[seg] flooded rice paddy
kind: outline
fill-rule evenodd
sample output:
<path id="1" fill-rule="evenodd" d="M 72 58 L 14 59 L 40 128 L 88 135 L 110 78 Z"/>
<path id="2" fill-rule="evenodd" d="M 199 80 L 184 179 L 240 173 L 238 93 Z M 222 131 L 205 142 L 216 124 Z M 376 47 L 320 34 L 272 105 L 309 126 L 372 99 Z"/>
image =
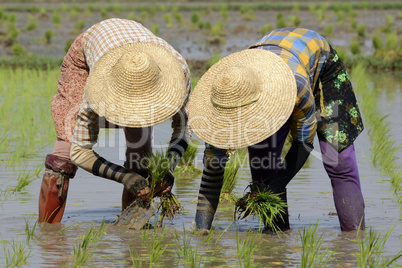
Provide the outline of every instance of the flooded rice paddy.
<path id="1" fill-rule="evenodd" d="M 166 222 L 164 229 L 135 231 L 119 229 L 111 225 L 102 233 L 102 237 L 95 243 L 89 246 L 94 250 L 92 257 L 87 260 L 84 266 L 108 267 L 125 267 L 133 265 L 133 258 L 146 266 L 150 265 L 150 257 L 158 247 L 149 238 L 156 232 L 155 237 L 162 237 L 162 245 L 167 248 L 152 265 L 156 267 L 192 267 L 197 266 L 214 267 L 218 266 L 239 267 L 237 234 L 243 242 L 250 234 L 249 229 L 257 235 L 256 248 L 252 256 L 253 265 L 264 267 L 297 267 L 301 265 L 302 248 L 299 234 L 310 225 L 317 224 L 318 235 L 324 234 L 322 249 L 327 248 L 336 252 L 333 259 L 327 263 L 327 267 L 357 267 L 355 254 L 359 253 L 359 244 L 355 241 L 357 236 L 356 232 L 341 232 L 333 202 L 330 181 L 320 161 L 318 143 L 315 143 L 315 150 L 304 167 L 288 187 L 288 198 L 291 230 L 279 235 L 258 234 L 259 223 L 257 218 L 233 222 L 233 204 L 223 204 L 219 206 L 214 223 L 214 233 L 210 236 L 200 236 L 192 233 L 199 185 L 201 175 L 177 177 L 173 191 L 184 206 L 184 211 L 171 222 Z M 0 245 L 4 250 L 0 249 L 0 266 L 6 265 L 6 255 L 13 251 L 12 243 L 20 242 L 30 254 L 23 266 L 30 267 L 50 267 L 73 266 L 75 259 L 74 251 L 91 226 L 99 227 L 103 220 L 108 224 L 114 222 L 121 211 L 121 199 L 122 185 L 96 177 L 80 169 L 70 185 L 66 211 L 61 224 L 34 226 L 37 216 L 38 195 L 44 167 L 38 177 L 23 191 L 7 196 L 0 208 Z M 393 227 L 393 233 L 386 242 L 383 257 L 392 257 L 402 249 L 402 229 L 400 205 L 396 202 L 389 179 L 373 166 L 371 159 L 371 144 L 368 135 L 370 131 L 368 126 L 355 143 L 362 187 L 366 208 L 366 231 L 371 227 L 383 236 Z M 391 134 L 398 143 L 402 130 L 402 73 L 396 74 L 370 75 L 370 84 L 378 90 L 378 100 L 377 105 L 391 123 Z M 95 150 L 102 156 L 113 162 L 123 164 L 125 149 L 124 134 L 118 130 L 110 130 L 108 135 L 102 130 L 99 142 Z M 2 192 L 14 185 L 22 170 L 31 170 L 44 161 L 45 155 L 51 152 L 52 143 L 37 154 L 22 160 L 23 164 L 12 169 L 0 163 L 0 183 Z M 155 150 L 170 139 L 170 123 L 166 122 L 155 127 L 154 134 Z M 236 188 L 236 195 L 241 196 L 250 179 L 250 174 L 247 167 L 243 167 L 240 172 L 240 180 Z M 34 230 L 33 238 L 27 243 L 26 223 Z M 196 165 L 202 169 L 202 141 L 197 158 Z M 193 259 L 184 256 L 184 249 L 190 250 Z M 164 238 L 161 234 L 166 229 L 168 230 Z M 397 264 L 402 265 L 401 258 Z M 402 157 L 401 149 L 398 156 Z"/>

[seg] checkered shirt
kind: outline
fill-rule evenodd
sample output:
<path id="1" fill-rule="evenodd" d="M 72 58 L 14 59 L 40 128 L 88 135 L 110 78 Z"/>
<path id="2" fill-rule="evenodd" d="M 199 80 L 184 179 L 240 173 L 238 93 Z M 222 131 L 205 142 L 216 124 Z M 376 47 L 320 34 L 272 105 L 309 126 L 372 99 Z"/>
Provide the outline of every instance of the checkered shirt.
<path id="1" fill-rule="evenodd" d="M 186 82 L 187 96 L 185 103 L 179 112 L 173 118 L 172 126 L 173 130 L 172 139 L 177 136 L 183 135 L 183 131 L 188 138 L 189 129 L 187 125 L 180 123 L 180 114 L 184 114 L 186 119 L 188 116 L 188 112 L 186 108 L 187 103 L 191 90 L 190 71 L 184 58 L 169 44 L 164 40 L 156 36 L 141 24 L 137 22 L 129 20 L 113 18 L 103 21 L 92 26 L 83 34 L 82 47 L 88 67 L 91 69 L 102 56 L 110 50 L 126 44 L 138 42 L 149 42 L 161 45 L 171 52 L 176 58 L 183 70 Z M 99 130 L 99 116 L 91 109 L 86 101 L 84 95 L 82 104 L 78 114 L 77 121 L 75 128 L 72 142 L 84 148 L 91 148 L 97 142 Z"/>
<path id="2" fill-rule="evenodd" d="M 297 85 L 297 95 L 295 107 L 290 119 L 291 133 L 294 140 L 306 143 L 312 143 L 317 129 L 317 120 L 315 114 L 316 106 L 314 98 L 314 90 L 319 90 L 319 83 L 317 84 L 321 69 L 329 56 L 330 47 L 327 41 L 323 37 L 311 30 L 296 28 L 283 28 L 268 33 L 261 39 L 249 47 L 252 48 L 259 48 L 268 50 L 278 55 L 287 63 L 294 73 Z"/>

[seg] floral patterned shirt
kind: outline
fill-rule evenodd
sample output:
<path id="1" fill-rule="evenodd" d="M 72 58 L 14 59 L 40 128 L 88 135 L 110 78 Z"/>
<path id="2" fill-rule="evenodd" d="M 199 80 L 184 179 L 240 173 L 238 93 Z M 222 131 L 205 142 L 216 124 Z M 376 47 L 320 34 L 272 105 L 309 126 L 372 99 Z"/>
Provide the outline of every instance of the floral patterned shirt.
<path id="1" fill-rule="evenodd" d="M 336 52 L 325 39 L 314 31 L 300 28 L 283 28 L 268 33 L 248 48 L 260 48 L 270 50 L 283 58 L 294 72 L 297 84 L 297 98 L 294 111 L 291 116 L 291 132 L 294 139 L 300 142 L 312 143 L 316 131 L 339 152 L 351 145 L 363 129 L 362 120 L 350 79 L 344 66 Z"/>

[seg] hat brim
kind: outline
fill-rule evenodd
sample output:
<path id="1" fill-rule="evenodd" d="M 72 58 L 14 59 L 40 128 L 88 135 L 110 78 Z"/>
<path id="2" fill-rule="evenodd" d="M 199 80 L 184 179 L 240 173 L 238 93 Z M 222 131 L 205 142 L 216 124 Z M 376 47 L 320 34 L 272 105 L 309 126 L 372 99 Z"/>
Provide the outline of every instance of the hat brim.
<path id="1" fill-rule="evenodd" d="M 256 144 L 271 136 L 281 128 L 289 118 L 295 106 L 297 90 L 294 73 L 281 57 L 264 49 L 247 49 L 225 57 L 215 64 L 201 77 L 193 91 L 188 104 L 189 116 L 189 123 L 192 130 L 200 139 L 216 147 L 226 149 L 233 149 L 242 148 Z M 236 66 L 252 70 L 260 84 L 260 96 L 258 100 L 248 105 L 230 109 L 218 107 L 211 102 L 211 92 L 216 76 L 227 68 Z"/>
<path id="2" fill-rule="evenodd" d="M 120 47 L 112 49 L 99 59 L 91 70 L 86 82 L 85 89 L 85 99 L 89 105 L 99 116 L 103 116 L 111 123 L 121 126 L 138 128 L 152 126 L 165 121 L 178 112 L 185 102 L 187 95 L 186 83 L 183 69 L 172 53 L 162 46 L 157 44 L 146 42 L 138 42 L 124 45 Z M 113 70 L 121 57 L 127 52 L 144 52 L 151 56 L 156 62 L 160 70 L 160 77 L 159 81 L 156 85 L 152 85 L 153 88 L 136 89 L 134 94 L 118 89 L 113 79 Z"/>

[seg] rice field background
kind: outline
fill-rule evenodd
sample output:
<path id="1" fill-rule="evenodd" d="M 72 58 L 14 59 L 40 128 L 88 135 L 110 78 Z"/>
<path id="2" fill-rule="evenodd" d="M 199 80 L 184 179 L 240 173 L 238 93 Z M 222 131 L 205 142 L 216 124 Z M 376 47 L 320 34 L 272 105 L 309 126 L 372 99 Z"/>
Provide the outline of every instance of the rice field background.
<path id="1" fill-rule="evenodd" d="M 400 139 L 402 128 L 402 74 L 397 64 L 400 57 L 402 20 L 401 9 L 398 2 L 392 2 L 392 8 L 369 1 L 361 1 L 358 9 L 343 1 L 339 7 L 312 0 L 315 9 L 311 10 L 304 4 L 297 5 L 292 2 L 288 8 L 282 10 L 277 2 L 269 2 L 270 8 L 255 9 L 236 1 L 234 6 L 205 4 L 200 7 L 179 3 L 177 8 L 155 6 L 155 15 L 149 6 L 129 4 L 123 1 L 121 5 L 88 3 L 49 4 L 4 2 L 0 14 L 1 41 L 0 101 L 0 267 L 72 267 L 85 266 L 110 267 L 325 267 L 402 267 L 401 252 L 402 248 L 401 199 L 401 160 Z M 55 137 L 50 110 L 50 100 L 55 93 L 59 70 L 57 65 L 69 40 L 105 16 L 103 7 L 107 15 L 140 20 L 179 50 L 189 61 L 195 84 L 203 70 L 219 58 L 229 53 L 242 49 L 261 36 L 262 26 L 269 24 L 275 28 L 283 19 L 289 26 L 297 22 L 297 15 L 301 20 L 299 26 L 314 29 L 328 37 L 339 51 L 344 51 L 365 123 L 365 130 L 355 143 L 363 193 L 366 204 L 366 231 L 341 233 L 333 202 L 330 182 L 320 160 L 318 144 L 304 167 L 288 187 L 288 196 L 291 230 L 278 235 L 259 232 L 259 218 L 233 221 L 234 203 L 233 196 L 241 197 L 250 179 L 247 165 L 243 163 L 235 174 L 236 182 L 228 200 L 222 200 L 216 215 L 212 232 L 203 237 L 194 231 L 194 221 L 200 176 L 198 172 L 177 174 L 173 192 L 184 208 L 172 221 L 166 220 L 162 228 L 154 228 L 159 215 L 151 219 L 149 228 L 139 231 L 120 229 L 112 225 L 121 211 L 121 185 L 95 177 L 80 169 L 70 185 L 66 211 L 62 223 L 53 225 L 37 225 L 37 205 L 45 155 L 51 152 Z M 124 134 L 119 130 L 102 130 L 95 150 L 113 162 L 123 165 L 125 149 Z M 154 150 L 164 151 L 170 136 L 170 121 L 155 127 Z M 192 136 L 199 144 L 193 163 L 194 167 L 202 168 L 203 142 Z M 366 24 L 363 37 L 354 27 L 354 18 L 357 22 L 356 26 Z M 10 39 L 10 24 L 20 33 L 14 39 Z M 59 7 L 60 25 L 55 22 L 56 5 Z M 352 41 L 357 41 L 361 52 L 357 54 L 352 45 Z M 18 54 L 15 44 L 20 44 L 26 51 Z M 29 20 L 37 23 L 33 30 L 28 30 Z M 377 35 L 382 37 L 381 46 L 372 39 Z M 325 34 L 325 28 L 332 24 L 332 33 Z M 46 31 L 52 31 L 51 37 L 46 41 Z M 341 14 L 339 10 L 343 11 L 343 24 L 339 23 Z M 354 65 L 359 60 L 368 66 Z M 201 20 L 207 28 L 198 28 Z M 166 14 L 171 14 L 171 25 Z M 381 66 L 388 66 L 386 73 Z M 80 18 L 85 22 L 78 25 Z"/>

